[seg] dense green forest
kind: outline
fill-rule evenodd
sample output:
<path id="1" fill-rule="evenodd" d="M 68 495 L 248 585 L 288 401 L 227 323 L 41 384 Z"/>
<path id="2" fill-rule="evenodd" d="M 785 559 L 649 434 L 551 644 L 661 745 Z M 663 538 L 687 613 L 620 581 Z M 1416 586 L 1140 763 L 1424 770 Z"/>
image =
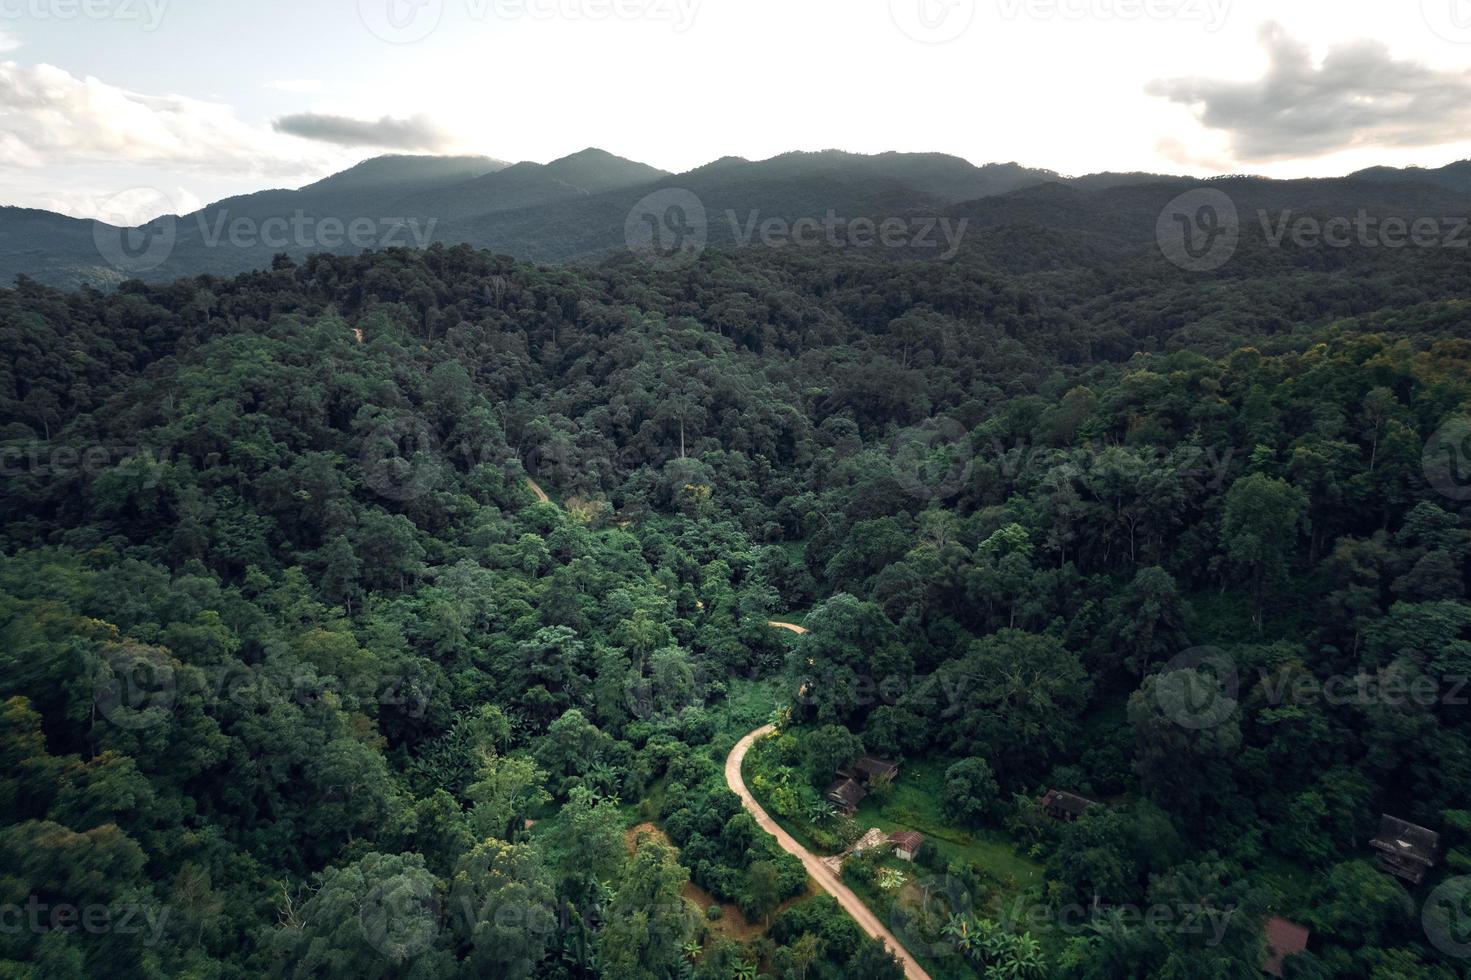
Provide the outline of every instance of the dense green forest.
<path id="1" fill-rule="evenodd" d="M 732 746 L 758 725 L 778 725 L 747 765 L 757 794 L 794 834 L 825 854 L 851 844 L 854 827 L 823 800 L 834 773 L 867 752 L 904 763 L 862 812 L 935 838 L 913 869 L 861 856 L 843 874 L 935 976 L 1257 978 L 1271 915 L 1311 929 L 1309 949 L 1285 961 L 1288 977 L 1465 978 L 1471 841 L 1471 618 L 1465 467 L 1471 452 L 1471 257 L 1451 249 L 1300 254 L 1248 247 L 1226 270 L 1203 276 L 1041 224 L 1000 226 L 949 264 L 839 250 L 711 249 L 688 269 L 655 273 L 627 255 L 590 268 L 540 268 L 462 246 L 278 260 L 260 273 L 62 293 L 25 279 L 0 294 L 0 757 L 0 977 L 126 977 L 899 978 L 903 971 L 748 815 L 723 775 Z M 1369 844 L 1386 812 L 1441 834 L 1440 863 L 1419 886 L 1386 875 Z M 1076 823 L 1049 819 L 1036 801 L 1051 788 L 1097 801 Z M 921 883 L 920 915 L 900 900 Z"/>

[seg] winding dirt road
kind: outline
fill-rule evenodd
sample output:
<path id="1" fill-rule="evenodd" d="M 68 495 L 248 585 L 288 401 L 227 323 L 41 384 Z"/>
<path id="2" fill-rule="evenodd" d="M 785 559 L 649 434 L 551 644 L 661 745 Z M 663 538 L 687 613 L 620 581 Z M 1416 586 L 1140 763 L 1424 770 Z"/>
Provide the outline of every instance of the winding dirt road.
<path id="1" fill-rule="evenodd" d="M 550 498 L 539 485 L 537 482 L 528 477 L 526 481 L 527 486 L 538 500 L 543 503 L 551 503 Z"/>
<path id="2" fill-rule="evenodd" d="M 774 628 L 786 630 L 799 635 L 806 635 L 809 631 L 805 628 L 799 625 L 782 622 L 772 621 L 767 624 Z"/>
<path id="3" fill-rule="evenodd" d="M 725 768 L 726 782 L 761 828 L 772 835 L 783 849 L 801 860 L 809 875 L 822 889 L 832 895 L 867 934 L 882 941 L 899 959 L 909 980 L 930 980 L 929 976 L 877 917 L 867 907 L 819 858 L 804 848 L 779 826 L 756 801 L 745 785 L 742 772 L 744 758 L 753 744 L 773 731 L 775 726 L 767 725 L 745 736 L 734 748 L 727 759 Z M 799 627 L 790 627 L 796 632 L 807 632 Z M 787 626 L 773 622 L 773 626 Z"/>

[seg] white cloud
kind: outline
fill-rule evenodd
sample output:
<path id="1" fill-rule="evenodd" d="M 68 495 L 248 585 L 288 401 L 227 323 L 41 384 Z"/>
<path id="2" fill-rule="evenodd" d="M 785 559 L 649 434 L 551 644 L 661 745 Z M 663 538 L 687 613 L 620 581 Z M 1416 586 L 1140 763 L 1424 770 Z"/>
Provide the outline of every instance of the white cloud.
<path id="1" fill-rule="evenodd" d="M 273 175 L 293 175 L 319 169 L 322 160 L 304 155 L 299 146 L 240 119 L 229 105 L 178 96 L 156 96 L 127 91 L 92 77 L 80 78 L 52 65 L 24 66 L 8 61 L 0 64 L 0 166 L 31 168 L 94 162 L 171 166 L 217 173 Z"/>
<path id="2" fill-rule="evenodd" d="M 4 53 L 16 50 L 21 47 L 23 43 L 20 38 L 7 28 L 0 25 L 0 53 Z"/>
<path id="3" fill-rule="evenodd" d="M 1471 125 L 1471 72 L 1438 70 L 1416 61 L 1394 59 L 1385 43 L 1363 39 L 1333 46 L 1316 66 L 1308 46 L 1292 37 L 1277 24 L 1268 23 L 1258 33 L 1269 60 L 1267 71 L 1261 79 L 1238 82 L 1195 77 L 1158 80 L 1148 85 L 1148 93 L 1189 107 L 1203 126 L 1226 135 L 1235 159 L 1247 162 L 1313 158 L 1352 149 L 1371 147 L 1427 147 L 1461 143 Z"/>

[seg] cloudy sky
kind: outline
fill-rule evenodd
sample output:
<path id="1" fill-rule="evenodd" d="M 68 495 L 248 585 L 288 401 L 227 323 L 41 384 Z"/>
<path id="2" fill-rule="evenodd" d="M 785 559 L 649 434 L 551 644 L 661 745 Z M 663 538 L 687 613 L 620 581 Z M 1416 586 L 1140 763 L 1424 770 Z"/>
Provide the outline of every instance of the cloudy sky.
<path id="1" fill-rule="evenodd" d="M 1012 160 L 1073 174 L 1104 170 L 1328 176 L 1379 163 L 1435 166 L 1471 156 L 1471 0 L 841 0 L 116 0 L 0 0 L 0 201 L 88 216 L 106 212 L 113 195 L 153 187 L 181 211 L 238 192 L 299 185 L 383 152 L 481 153 L 503 159 L 545 161 L 593 145 L 676 172 L 731 154 L 757 159 L 792 149 L 943 151 L 977 162 Z"/>

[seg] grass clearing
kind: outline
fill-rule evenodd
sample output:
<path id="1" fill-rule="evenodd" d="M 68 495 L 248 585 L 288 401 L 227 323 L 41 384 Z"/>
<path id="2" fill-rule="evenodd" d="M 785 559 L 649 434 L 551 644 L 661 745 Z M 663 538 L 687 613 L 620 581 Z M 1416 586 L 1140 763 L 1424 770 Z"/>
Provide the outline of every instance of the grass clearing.
<path id="1" fill-rule="evenodd" d="M 1000 880 L 1014 882 L 1016 890 L 1023 891 L 1042 884 L 1043 866 L 1021 853 L 1009 836 L 999 829 L 985 828 L 973 831 L 954 827 L 941 812 L 945 770 L 956 760 L 946 759 L 929 759 L 905 764 L 888 800 L 881 803 L 871 797 L 864 802 L 855 816 L 860 825 L 885 831 L 914 830 L 921 832 L 947 861 L 959 860 L 982 867 Z"/>

